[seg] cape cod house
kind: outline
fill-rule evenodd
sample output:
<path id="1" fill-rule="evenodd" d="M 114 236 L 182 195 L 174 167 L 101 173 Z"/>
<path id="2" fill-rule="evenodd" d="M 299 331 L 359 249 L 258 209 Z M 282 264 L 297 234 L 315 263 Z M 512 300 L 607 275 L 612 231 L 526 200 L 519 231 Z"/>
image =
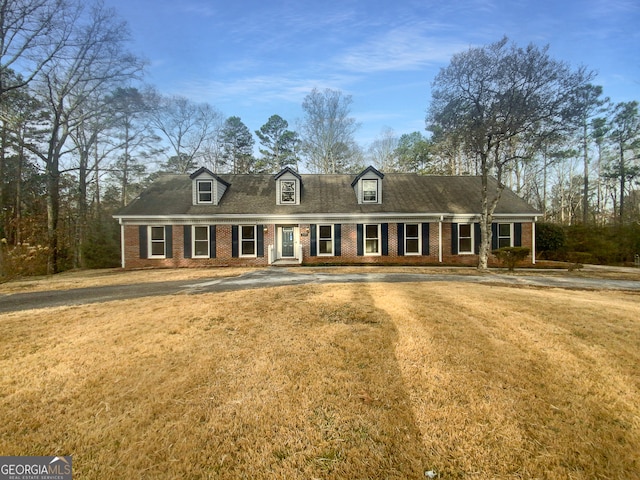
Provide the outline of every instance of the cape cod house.
<path id="1" fill-rule="evenodd" d="M 301 174 L 287 167 L 277 174 L 217 175 L 203 167 L 190 175 L 163 175 L 132 202 L 114 215 L 121 225 L 122 268 L 301 264 L 476 264 L 480 236 L 481 178 L 472 176 L 421 176 L 414 174 L 382 173 L 370 166 L 358 175 L 335 175 Z M 505 190 L 495 212 L 493 226 L 493 247 L 524 246 L 535 252 L 535 221 L 539 213 L 511 191 Z M 535 263 L 535 254 L 528 260 Z"/>

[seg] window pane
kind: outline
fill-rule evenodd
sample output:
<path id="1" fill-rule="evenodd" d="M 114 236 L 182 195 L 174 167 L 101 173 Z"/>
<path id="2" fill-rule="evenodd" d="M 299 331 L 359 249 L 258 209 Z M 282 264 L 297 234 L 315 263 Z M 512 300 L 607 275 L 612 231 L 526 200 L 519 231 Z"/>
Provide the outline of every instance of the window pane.
<path id="1" fill-rule="evenodd" d="M 331 226 L 325 225 L 319 227 L 319 237 L 324 239 L 331 238 Z"/>
<path id="2" fill-rule="evenodd" d="M 468 253 L 472 252 L 471 243 L 471 239 L 469 238 L 460 238 L 459 249 L 460 252 Z"/>
<path id="3" fill-rule="evenodd" d="M 407 224 L 406 227 L 406 238 L 417 238 L 418 236 L 418 225 L 416 224 Z"/>
<path id="4" fill-rule="evenodd" d="M 152 242 L 151 247 L 151 254 L 154 256 L 162 256 L 165 254 L 164 247 L 164 242 Z"/>
<path id="5" fill-rule="evenodd" d="M 367 253 L 378 253 L 378 240 L 376 239 L 374 240 L 366 240 L 365 247 L 366 254 Z"/>
<path id="6" fill-rule="evenodd" d="M 378 235 L 378 225 L 366 225 L 366 238 L 370 239 L 373 238 L 377 239 Z"/>
<path id="7" fill-rule="evenodd" d="M 471 237 L 471 225 L 469 224 L 460 224 L 459 227 L 459 237 Z"/>
<path id="8" fill-rule="evenodd" d="M 164 227 L 152 227 L 151 230 L 151 239 L 153 240 L 164 241 L 164 231 L 165 231 Z"/>
<path id="9" fill-rule="evenodd" d="M 198 183 L 199 191 L 202 192 L 211 192 L 212 190 L 212 182 L 200 182 Z"/>
<path id="10" fill-rule="evenodd" d="M 332 254 L 332 241 L 330 240 L 321 240 L 319 243 L 319 253 L 322 254 Z"/>
<path id="11" fill-rule="evenodd" d="M 419 253 L 419 244 L 418 239 L 407 239 L 406 242 L 406 253 Z"/>
<path id="12" fill-rule="evenodd" d="M 209 245 L 208 241 L 196 241 L 195 244 L 195 255 L 198 256 L 209 256 Z"/>
<path id="13" fill-rule="evenodd" d="M 254 245 L 255 245 L 253 241 L 243 241 L 242 244 L 242 255 L 253 255 L 255 254 Z"/>
<path id="14" fill-rule="evenodd" d="M 499 236 L 504 237 L 510 237 L 511 233 L 511 224 L 499 224 Z"/>
<path id="15" fill-rule="evenodd" d="M 377 180 L 363 180 L 363 197 L 364 201 L 377 201 Z"/>
<path id="16" fill-rule="evenodd" d="M 255 237 L 255 228 L 252 226 L 242 226 L 242 239 L 245 240 L 254 239 Z"/>
<path id="17" fill-rule="evenodd" d="M 502 237 L 498 239 L 498 247 L 501 248 L 506 247 L 510 247 L 511 245 L 510 238 L 506 237 Z"/>
<path id="18" fill-rule="evenodd" d="M 208 227 L 195 227 L 194 230 L 194 239 L 197 240 L 208 240 Z"/>

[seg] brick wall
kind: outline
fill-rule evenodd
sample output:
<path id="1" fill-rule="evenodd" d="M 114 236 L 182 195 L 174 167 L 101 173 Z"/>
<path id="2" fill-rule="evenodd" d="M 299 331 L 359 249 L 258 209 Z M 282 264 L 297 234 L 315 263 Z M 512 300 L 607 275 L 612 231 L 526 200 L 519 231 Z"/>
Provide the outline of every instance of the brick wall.
<path id="1" fill-rule="evenodd" d="M 139 230 L 138 225 L 126 225 L 124 229 L 125 241 L 124 249 L 125 257 L 125 268 L 130 269 L 156 267 L 203 267 L 226 266 L 268 266 L 268 246 L 276 244 L 276 225 L 267 225 L 264 231 L 264 257 L 248 257 L 232 258 L 232 225 L 216 225 L 216 258 L 202 259 L 184 259 L 184 232 L 182 226 L 174 226 L 172 230 L 173 258 L 157 259 L 140 259 Z M 300 240 L 303 250 L 303 264 L 397 264 L 412 265 L 439 264 L 438 223 L 430 224 L 428 239 L 423 238 L 423 242 L 429 241 L 429 255 L 410 255 L 398 256 L 398 227 L 396 223 L 388 223 L 388 255 L 357 255 L 357 224 L 341 224 L 341 256 L 310 256 L 311 237 L 309 224 L 300 224 Z M 478 255 L 453 255 L 451 247 L 452 224 L 443 223 L 442 228 L 442 260 L 444 264 L 477 265 Z M 531 239 L 532 227 L 531 223 L 522 223 L 522 246 L 531 248 Z M 490 259 L 490 264 L 495 264 L 494 259 Z"/>

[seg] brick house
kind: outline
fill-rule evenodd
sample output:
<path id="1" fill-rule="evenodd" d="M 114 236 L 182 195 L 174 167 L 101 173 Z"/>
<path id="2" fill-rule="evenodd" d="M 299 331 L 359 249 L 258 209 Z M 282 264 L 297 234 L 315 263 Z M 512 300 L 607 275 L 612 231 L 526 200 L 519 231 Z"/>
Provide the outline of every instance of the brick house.
<path id="1" fill-rule="evenodd" d="M 163 175 L 132 202 L 114 215 L 121 225 L 122 268 L 301 264 L 477 264 L 480 235 L 481 178 L 470 176 L 424 176 L 397 173 L 383 174 L 371 166 L 358 175 L 332 175 L 300 174 L 288 167 L 277 174 L 217 175 L 203 167 L 190 175 Z M 494 214 L 492 247 L 523 246 L 535 251 L 535 221 L 539 213 L 510 190 L 505 190 Z M 529 260 L 535 264 L 535 254 Z"/>

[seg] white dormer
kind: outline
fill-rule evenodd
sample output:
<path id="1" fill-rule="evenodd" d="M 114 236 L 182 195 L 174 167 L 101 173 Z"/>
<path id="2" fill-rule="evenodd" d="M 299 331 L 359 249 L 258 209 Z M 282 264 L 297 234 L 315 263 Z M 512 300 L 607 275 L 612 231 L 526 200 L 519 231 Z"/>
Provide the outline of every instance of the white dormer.
<path id="1" fill-rule="evenodd" d="M 276 205 L 299 205 L 300 203 L 302 182 L 301 181 L 301 177 L 296 171 L 289 167 L 285 167 L 282 171 L 275 175 L 276 187 Z"/>
<path id="2" fill-rule="evenodd" d="M 370 166 L 358 175 L 352 183 L 358 204 L 382 204 L 382 181 L 384 175 L 373 167 Z"/>
<path id="3" fill-rule="evenodd" d="M 220 201 L 230 184 L 220 178 L 205 167 L 202 167 L 189 176 L 192 181 L 192 205 L 218 205 Z"/>

